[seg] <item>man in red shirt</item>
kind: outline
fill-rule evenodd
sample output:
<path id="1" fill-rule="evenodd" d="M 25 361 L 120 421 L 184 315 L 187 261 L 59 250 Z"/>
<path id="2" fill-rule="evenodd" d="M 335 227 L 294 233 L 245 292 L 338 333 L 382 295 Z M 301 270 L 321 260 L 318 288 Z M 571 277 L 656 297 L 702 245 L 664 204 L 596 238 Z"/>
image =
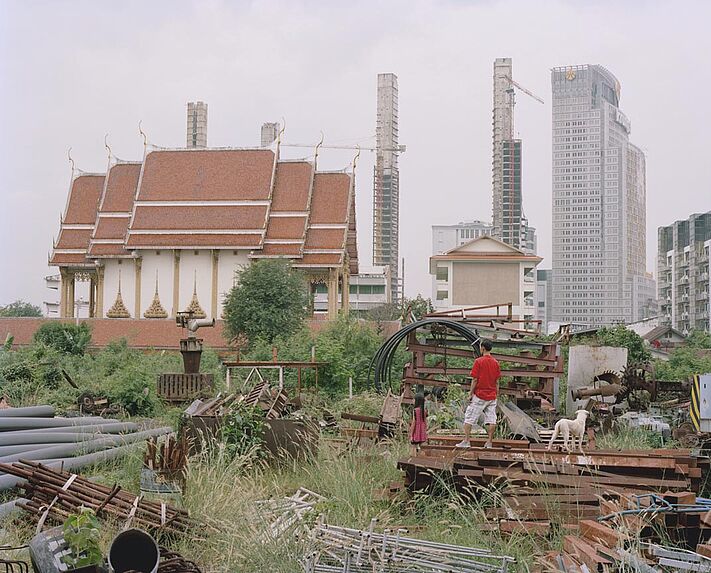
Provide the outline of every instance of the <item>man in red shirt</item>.
<path id="1" fill-rule="evenodd" d="M 470 393 L 471 397 L 471 402 L 466 411 L 464 419 L 464 440 L 455 446 L 462 448 L 470 448 L 470 429 L 483 417 L 487 430 L 488 438 L 484 447 L 491 448 L 496 425 L 497 385 L 501 373 L 498 361 L 491 355 L 492 345 L 490 341 L 486 340 L 481 343 L 482 356 L 476 359 L 471 372 L 472 382 Z"/>

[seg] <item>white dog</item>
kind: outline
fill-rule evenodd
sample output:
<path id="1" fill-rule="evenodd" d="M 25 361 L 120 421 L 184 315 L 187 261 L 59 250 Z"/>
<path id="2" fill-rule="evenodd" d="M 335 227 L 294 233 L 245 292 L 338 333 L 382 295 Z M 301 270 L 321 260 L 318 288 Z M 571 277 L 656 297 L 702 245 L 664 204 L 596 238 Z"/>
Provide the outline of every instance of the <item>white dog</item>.
<path id="1" fill-rule="evenodd" d="M 559 420 L 555 425 L 554 430 L 547 449 L 551 450 L 554 442 L 558 436 L 562 434 L 565 448 L 569 452 L 576 451 L 576 437 L 578 440 L 578 448 L 582 453 L 582 442 L 585 431 L 586 420 L 589 415 L 588 410 L 577 410 L 575 420 L 563 419 Z"/>

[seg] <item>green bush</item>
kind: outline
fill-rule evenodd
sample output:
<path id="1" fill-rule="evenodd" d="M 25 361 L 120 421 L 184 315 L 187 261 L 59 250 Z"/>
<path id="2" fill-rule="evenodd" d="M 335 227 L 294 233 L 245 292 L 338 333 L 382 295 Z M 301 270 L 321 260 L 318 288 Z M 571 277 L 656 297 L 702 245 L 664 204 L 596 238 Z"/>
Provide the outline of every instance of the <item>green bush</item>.
<path id="1" fill-rule="evenodd" d="M 52 321 L 42 324 L 34 334 L 33 339 L 35 343 L 43 344 L 65 354 L 78 355 L 83 355 L 91 341 L 91 331 L 88 323 L 82 323 L 78 325 L 56 321 Z"/>
<path id="2" fill-rule="evenodd" d="M 264 453 L 262 448 L 265 429 L 264 415 L 260 407 L 254 406 L 248 406 L 242 402 L 231 408 L 230 413 L 225 416 L 221 428 L 221 437 L 228 459 L 234 459 L 239 457 L 248 456 L 262 457 Z"/>

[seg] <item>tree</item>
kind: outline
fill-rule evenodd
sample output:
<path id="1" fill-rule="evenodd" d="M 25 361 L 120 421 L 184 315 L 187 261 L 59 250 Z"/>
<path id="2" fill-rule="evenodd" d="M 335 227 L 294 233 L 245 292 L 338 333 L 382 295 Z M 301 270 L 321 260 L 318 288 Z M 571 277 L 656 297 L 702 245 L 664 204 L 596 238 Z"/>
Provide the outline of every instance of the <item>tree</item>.
<path id="1" fill-rule="evenodd" d="M 614 327 L 602 327 L 596 334 L 595 338 L 600 345 L 618 347 L 626 347 L 628 350 L 628 362 L 636 362 L 647 363 L 651 358 L 651 352 L 646 346 L 644 341 L 638 334 L 622 325 L 618 325 Z"/>
<path id="2" fill-rule="evenodd" d="M 430 298 L 425 299 L 420 293 L 413 299 L 409 299 L 405 298 L 403 303 L 405 310 L 409 309 L 419 321 L 421 319 L 426 315 L 434 311 L 434 307 Z"/>
<path id="3" fill-rule="evenodd" d="M 659 380 L 684 381 L 690 379 L 692 375 L 711 373 L 711 354 L 704 350 L 696 348 L 682 347 L 678 347 L 673 350 L 670 355 L 668 360 L 655 360 L 655 377 Z"/>
<path id="4" fill-rule="evenodd" d="M 691 330 L 685 341 L 685 345 L 691 348 L 704 349 L 711 349 L 711 334 L 701 330 L 695 329 Z"/>
<path id="5" fill-rule="evenodd" d="M 5 306 L 0 306 L 0 317 L 41 317 L 43 316 L 41 308 L 37 306 L 19 299 Z"/>
<path id="6" fill-rule="evenodd" d="M 91 330 L 87 323 L 82 323 L 78 325 L 56 321 L 50 321 L 43 323 L 35 333 L 33 337 L 34 342 L 45 345 L 58 351 L 64 354 L 83 355 L 91 341 Z"/>
<path id="7" fill-rule="evenodd" d="M 253 262 L 238 273 L 239 282 L 227 295 L 225 301 L 225 334 L 231 338 L 243 333 L 252 341 L 261 338 L 271 343 L 277 335 L 288 336 L 301 328 L 307 315 L 308 297 L 306 284 L 302 276 L 285 261 L 278 259 L 261 259 Z"/>

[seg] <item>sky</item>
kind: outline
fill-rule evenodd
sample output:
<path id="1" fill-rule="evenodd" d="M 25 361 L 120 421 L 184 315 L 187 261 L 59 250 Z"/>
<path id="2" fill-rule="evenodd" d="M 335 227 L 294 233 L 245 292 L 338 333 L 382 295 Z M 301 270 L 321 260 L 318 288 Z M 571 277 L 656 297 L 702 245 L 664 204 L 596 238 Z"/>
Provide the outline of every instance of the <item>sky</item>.
<path id="1" fill-rule="evenodd" d="M 647 155 L 647 270 L 654 271 L 657 227 L 711 209 L 710 111 L 711 73 L 711 1 L 588 0 L 502 1 L 431 0 L 351 1 L 321 0 L 205 1 L 0 0 L 0 109 L 4 110 L 0 146 L 0 264 L 6 279 L 0 281 L 0 306 L 20 298 L 38 304 L 58 296 L 45 288 L 43 277 L 57 271 L 46 264 L 66 201 L 71 172 L 67 154 L 69 147 L 77 168 L 90 173 L 106 171 L 105 136 L 115 157 L 139 161 L 144 147 L 137 127 L 140 120 L 151 144 L 167 147 L 185 146 L 185 102 L 203 100 L 209 105 L 208 138 L 209 146 L 257 146 L 262 122 L 286 122 L 286 142 L 315 144 L 324 133 L 325 145 L 374 145 L 377 73 L 392 72 L 399 77 L 400 143 L 408 146 L 400 161 L 400 245 L 406 264 L 406 295 L 430 294 L 431 226 L 475 219 L 491 220 L 491 129 L 493 60 L 498 57 L 512 57 L 514 80 L 546 100 L 545 106 L 522 94 L 517 97 L 515 131 L 523 141 L 523 202 L 530 223 L 537 228 L 541 268 L 551 267 L 551 67 L 601 63 L 621 80 L 621 108 L 632 122 L 631 138 Z M 356 171 L 356 193 L 360 261 L 369 266 L 372 258 L 372 176 L 374 153 L 363 151 Z M 319 155 L 319 169 L 340 169 L 351 163 L 355 151 L 326 150 Z M 304 157 L 313 152 L 307 148 L 283 148 L 284 157 Z"/>

